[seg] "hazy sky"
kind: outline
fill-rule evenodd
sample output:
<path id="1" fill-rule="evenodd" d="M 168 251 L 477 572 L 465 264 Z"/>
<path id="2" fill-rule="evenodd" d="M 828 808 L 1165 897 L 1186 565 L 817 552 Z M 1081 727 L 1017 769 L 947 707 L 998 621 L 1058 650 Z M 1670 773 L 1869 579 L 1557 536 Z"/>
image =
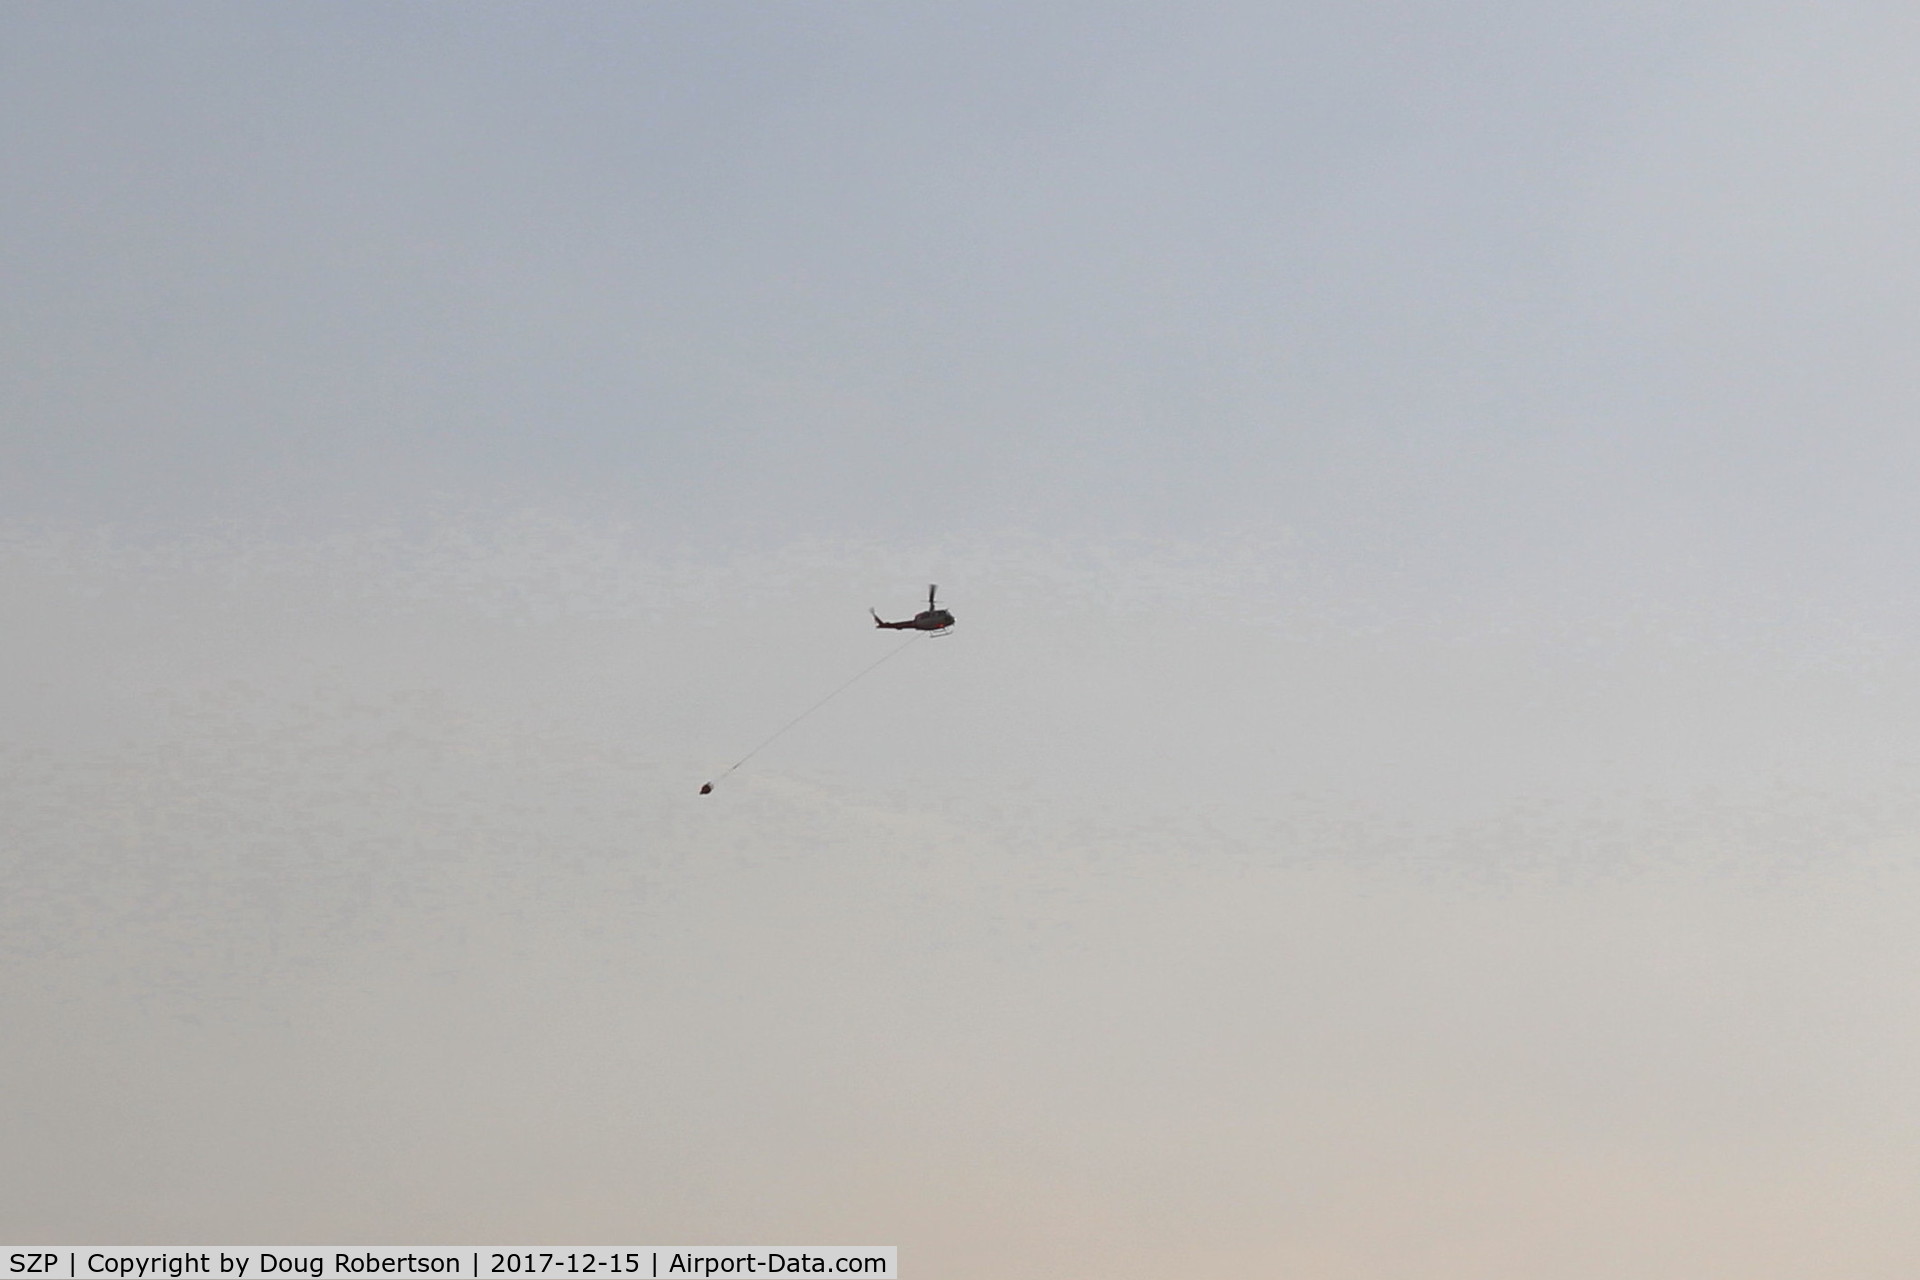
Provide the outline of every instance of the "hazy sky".
<path id="1" fill-rule="evenodd" d="M 0 1237 L 21 1241 L 896 1242 L 911 1277 L 1199 1275 L 1623 1277 L 1904 1275 L 1919 1251 L 1920 667 L 1919 381 L 1920 17 L 1895 4 L 1458 4 L 9 6 L 0 19 L 0 995 Z M 863 613 L 908 614 L 933 580 L 961 626 L 913 645 L 699 799 L 695 788 L 893 644 Z"/>

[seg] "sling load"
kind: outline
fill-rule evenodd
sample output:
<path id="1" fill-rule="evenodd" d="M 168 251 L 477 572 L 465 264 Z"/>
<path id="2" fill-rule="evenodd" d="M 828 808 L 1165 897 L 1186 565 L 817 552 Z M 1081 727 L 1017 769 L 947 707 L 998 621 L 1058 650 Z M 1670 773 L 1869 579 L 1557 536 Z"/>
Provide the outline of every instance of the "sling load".
<path id="1" fill-rule="evenodd" d="M 874 610 L 870 611 L 878 629 L 909 630 L 914 633 L 783 725 L 714 779 L 704 783 L 698 791 L 703 796 L 711 794 L 718 782 L 738 769 L 759 752 L 870 673 L 906 649 L 922 632 L 931 637 L 948 636 L 956 622 L 951 611 L 938 608 L 935 603 L 936 586 L 930 585 L 927 609 L 909 620 L 886 622 Z"/>

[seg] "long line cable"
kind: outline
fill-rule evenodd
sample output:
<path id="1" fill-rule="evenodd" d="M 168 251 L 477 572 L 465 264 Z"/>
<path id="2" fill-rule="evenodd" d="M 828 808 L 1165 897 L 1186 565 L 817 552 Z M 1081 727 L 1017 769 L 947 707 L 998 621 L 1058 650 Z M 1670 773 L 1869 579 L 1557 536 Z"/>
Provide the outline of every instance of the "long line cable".
<path id="1" fill-rule="evenodd" d="M 854 684 L 903 651 L 919 638 L 917 632 L 844 682 L 782 726 L 716 777 L 702 786 L 700 794 L 709 794 L 717 783 L 739 768 L 766 747 Z"/>

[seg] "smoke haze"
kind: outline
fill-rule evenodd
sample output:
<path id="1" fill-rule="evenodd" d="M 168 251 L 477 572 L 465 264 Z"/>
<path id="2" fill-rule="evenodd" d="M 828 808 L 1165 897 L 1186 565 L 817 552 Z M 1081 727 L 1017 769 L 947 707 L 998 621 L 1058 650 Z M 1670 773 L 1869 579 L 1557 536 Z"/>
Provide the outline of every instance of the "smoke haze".
<path id="1" fill-rule="evenodd" d="M 1904 225 L 1920 121 L 1912 18 L 1890 6 L 933 6 L 398 9 L 355 5 L 19 8 L 0 18 L 0 271 L 0 594 L 0 1235 L 17 1240 L 895 1242 L 911 1275 L 1875 1276 L 1904 1274 L 1918 1252 L 1920 998 L 1913 398 L 1916 266 Z M 854 684 L 701 798 L 696 788 L 901 639 L 864 618 L 910 613 L 932 581 L 960 621 Z"/>

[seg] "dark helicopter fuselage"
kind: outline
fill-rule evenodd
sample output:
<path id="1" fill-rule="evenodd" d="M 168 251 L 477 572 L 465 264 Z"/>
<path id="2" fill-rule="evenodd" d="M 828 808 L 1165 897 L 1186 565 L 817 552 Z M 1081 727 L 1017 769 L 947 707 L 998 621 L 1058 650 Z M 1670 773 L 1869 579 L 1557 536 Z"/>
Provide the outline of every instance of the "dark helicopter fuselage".
<path id="1" fill-rule="evenodd" d="M 922 611 L 912 619 L 894 622 L 883 621 L 876 616 L 875 620 L 878 627 L 889 629 L 911 629 L 927 631 L 939 631 L 952 627 L 955 623 L 954 615 L 944 609 Z"/>
<path id="2" fill-rule="evenodd" d="M 953 627 L 955 620 L 950 611 L 937 607 L 936 600 L 937 586 L 929 586 L 928 609 L 919 613 L 911 620 L 892 622 L 883 621 L 875 611 L 872 615 L 877 626 L 884 629 L 908 629 L 932 632 L 942 632 Z"/>

